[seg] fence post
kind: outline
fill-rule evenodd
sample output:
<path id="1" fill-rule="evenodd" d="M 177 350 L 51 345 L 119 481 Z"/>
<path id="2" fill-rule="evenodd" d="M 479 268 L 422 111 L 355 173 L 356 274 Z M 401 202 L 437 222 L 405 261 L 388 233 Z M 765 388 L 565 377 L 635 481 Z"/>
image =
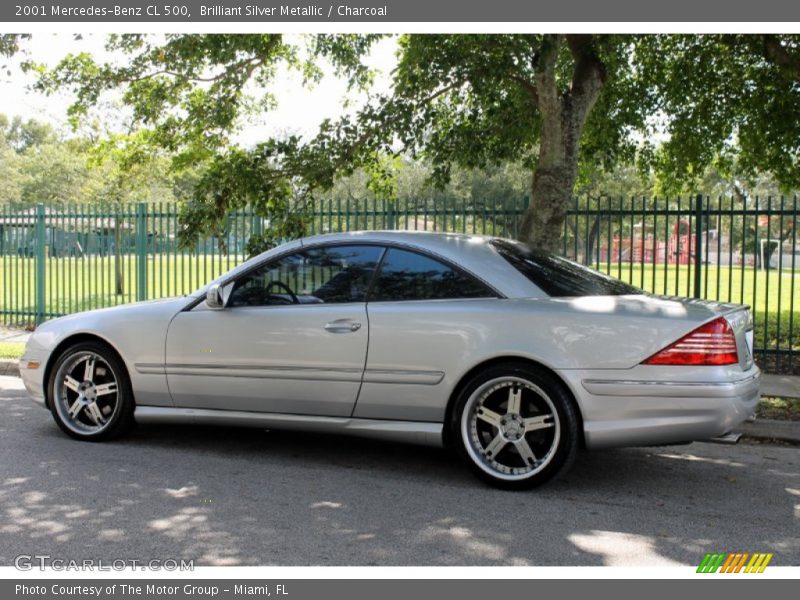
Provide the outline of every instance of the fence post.
<path id="1" fill-rule="evenodd" d="M 396 200 L 386 200 L 385 202 L 387 218 L 387 229 L 392 230 L 396 229 L 396 208 L 395 204 Z"/>
<path id="2" fill-rule="evenodd" d="M 694 298 L 701 298 L 702 272 L 702 230 L 703 198 L 702 194 L 698 194 L 695 198 L 694 214 L 695 228 L 694 259 L 694 285 L 693 294 Z"/>
<path id="3" fill-rule="evenodd" d="M 250 209 L 253 211 L 250 214 L 252 229 L 254 237 L 260 237 L 263 232 L 263 223 L 262 219 L 260 215 L 256 214 L 254 209 Z"/>
<path id="4" fill-rule="evenodd" d="M 36 325 L 42 323 L 45 319 L 46 308 L 45 305 L 46 292 L 45 288 L 46 282 L 46 238 L 45 207 L 43 203 L 37 203 L 36 208 L 35 233 L 36 237 L 35 274 L 36 286 Z"/>
<path id="5" fill-rule="evenodd" d="M 137 266 L 137 301 L 147 300 L 147 207 L 145 203 L 141 202 L 136 205 L 136 220 L 135 231 Z"/>

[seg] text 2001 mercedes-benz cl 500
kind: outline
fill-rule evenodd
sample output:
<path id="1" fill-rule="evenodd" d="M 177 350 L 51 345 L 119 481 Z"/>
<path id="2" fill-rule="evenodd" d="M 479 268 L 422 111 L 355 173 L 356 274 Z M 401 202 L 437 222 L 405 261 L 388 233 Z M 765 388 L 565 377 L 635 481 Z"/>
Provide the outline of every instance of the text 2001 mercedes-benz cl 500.
<path id="1" fill-rule="evenodd" d="M 63 432 L 82 440 L 102 440 L 123 434 L 137 422 L 188 422 L 345 433 L 453 446 L 478 475 L 498 486 L 516 488 L 536 485 L 567 469 L 580 448 L 679 443 L 722 436 L 753 414 L 759 395 L 759 371 L 752 359 L 752 319 L 746 306 L 650 296 L 633 287 L 575 263 L 505 239 L 462 235 L 398 232 L 360 232 L 318 236 L 290 242 L 250 260 L 190 296 L 92 311 L 47 321 L 32 334 L 20 366 L 30 396 L 50 410 Z"/>

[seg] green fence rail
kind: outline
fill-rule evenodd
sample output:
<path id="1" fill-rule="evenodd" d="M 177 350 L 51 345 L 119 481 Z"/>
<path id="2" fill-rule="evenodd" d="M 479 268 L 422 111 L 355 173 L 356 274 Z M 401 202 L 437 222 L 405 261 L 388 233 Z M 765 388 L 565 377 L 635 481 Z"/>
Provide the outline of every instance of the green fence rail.
<path id="1" fill-rule="evenodd" d="M 800 324 L 795 315 L 795 303 L 800 307 L 800 251 L 797 238 L 797 197 L 757 199 L 712 198 L 700 195 L 687 199 L 612 198 L 576 199 L 568 212 L 562 239 L 562 254 L 657 294 L 676 295 L 752 305 L 756 327 L 756 356 L 763 367 L 776 372 L 800 372 Z M 181 249 L 176 241 L 180 226 L 175 204 L 137 204 L 110 207 L 86 206 L 49 207 L 42 205 L 21 209 L 0 206 L 0 316 L 6 325 L 29 326 L 66 313 L 188 293 L 245 260 L 247 238 L 269 224 L 249 211 L 231 213 L 221 236 L 198 241 L 191 249 Z M 359 200 L 318 202 L 310 207 L 307 229 L 308 234 L 369 229 L 396 229 L 455 232 L 517 237 L 528 200 L 519 196 L 503 202 L 424 200 L 397 201 Z"/>

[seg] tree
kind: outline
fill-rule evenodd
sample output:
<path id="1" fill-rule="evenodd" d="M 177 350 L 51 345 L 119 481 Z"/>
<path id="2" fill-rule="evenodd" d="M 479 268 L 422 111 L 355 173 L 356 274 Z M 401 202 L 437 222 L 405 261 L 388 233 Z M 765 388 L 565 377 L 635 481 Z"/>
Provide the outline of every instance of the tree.
<path id="1" fill-rule="evenodd" d="M 353 88 L 367 86 L 372 74 L 359 60 L 379 35 L 313 36 L 308 47 L 309 57 L 301 58 L 301 47 L 278 34 L 250 35 L 168 35 L 160 38 L 144 35 L 110 35 L 107 50 L 129 56 L 127 64 L 98 63 L 87 53 L 66 56 L 53 72 L 37 66 L 40 76 L 38 88 L 46 92 L 61 88 L 73 89 L 77 98 L 68 111 L 75 126 L 102 98 L 104 91 L 123 89 L 123 101 L 132 111 L 134 122 L 142 127 L 129 135 L 116 137 L 115 152 L 119 163 L 130 167 L 167 152 L 176 171 L 203 166 L 191 199 L 183 212 L 182 240 L 188 245 L 199 235 L 215 235 L 223 229 L 228 211 L 250 205 L 256 213 L 271 220 L 272 230 L 263 244 L 297 232 L 297 217 L 292 206 L 313 187 L 330 186 L 339 171 L 324 155 L 303 150 L 298 137 L 267 141 L 247 150 L 233 146 L 231 138 L 249 112 L 268 110 L 274 101 L 270 90 L 281 67 L 301 71 L 308 82 L 318 81 L 323 76 L 315 60 L 328 59 L 338 73 L 348 77 Z M 298 176 L 307 183 L 299 186 Z M 352 160 L 350 172 L 358 165 Z M 332 139 L 327 146 L 338 145 Z"/>
<path id="2" fill-rule="evenodd" d="M 698 180 L 709 164 L 735 159 L 746 171 L 768 171 L 785 187 L 799 182 L 800 101 L 798 36 L 782 35 L 406 35 L 399 38 L 399 60 L 390 95 L 373 97 L 360 111 L 323 124 L 312 141 L 292 137 L 268 140 L 250 149 L 231 147 L 230 138 L 248 108 L 266 109 L 279 67 L 299 68 L 310 82 L 319 78 L 326 63 L 356 88 L 367 89 L 372 75 L 362 60 L 378 36 L 326 35 L 312 36 L 305 51 L 278 35 L 188 35 L 110 37 L 109 48 L 128 55 L 127 65 L 98 64 L 88 55 L 69 56 L 52 72 L 42 71 L 41 89 L 70 88 L 78 95 L 70 113 L 77 118 L 108 89 L 120 89 L 137 122 L 145 128 L 131 158 L 151 147 L 172 153 L 176 167 L 202 162 L 209 166 L 186 210 L 186 238 L 217 232 L 229 210 L 248 203 L 275 223 L 293 223 L 294 207 L 360 167 L 375 171 L 389 152 L 424 158 L 432 167 L 431 179 L 441 187 L 449 180 L 453 167 L 484 168 L 510 162 L 525 164 L 530 170 L 530 206 L 519 237 L 551 250 L 557 250 L 567 208 L 581 171 L 605 170 L 638 157 L 642 169 L 656 171 L 665 182 L 685 185 Z M 654 135 L 666 141 L 660 144 L 650 142 Z"/>
<path id="3" fill-rule="evenodd" d="M 764 174 L 771 174 L 784 190 L 800 186 L 800 39 L 800 35 L 693 35 L 643 36 L 638 40 L 633 58 L 654 99 L 653 109 L 664 121 L 665 141 L 657 148 L 650 147 L 642 157 L 660 176 L 665 189 L 675 189 L 700 179 L 708 166 L 713 165 L 726 176 L 751 185 Z"/>
<path id="4" fill-rule="evenodd" d="M 522 223 L 521 237 L 549 249 L 557 248 L 581 159 L 610 162 L 633 148 L 629 140 L 622 139 L 621 127 L 644 124 L 634 111 L 635 81 L 623 73 L 630 43 L 624 36 L 550 35 L 473 36 L 469 35 L 421 36 L 409 35 L 401 39 L 401 57 L 395 81 L 395 101 L 413 110 L 402 123 L 405 134 L 399 132 L 406 146 L 431 158 L 439 178 L 446 179 L 452 164 L 473 167 L 521 159 L 531 166 L 530 208 Z M 590 117 L 598 103 L 602 106 L 601 119 Z"/>

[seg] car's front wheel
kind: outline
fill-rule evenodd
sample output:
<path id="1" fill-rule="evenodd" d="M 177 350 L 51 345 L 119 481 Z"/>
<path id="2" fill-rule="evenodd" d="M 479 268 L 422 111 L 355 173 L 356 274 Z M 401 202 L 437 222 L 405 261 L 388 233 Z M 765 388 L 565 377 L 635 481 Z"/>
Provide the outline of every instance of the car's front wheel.
<path id="1" fill-rule="evenodd" d="M 522 363 L 509 363 L 491 367 L 480 373 L 467 383 L 458 396 L 451 424 L 451 432 L 459 453 L 476 474 L 493 485 L 507 489 L 525 489 L 539 485 L 568 469 L 574 460 L 579 448 L 578 416 L 573 400 L 560 382 L 547 372 Z"/>
<path id="2" fill-rule="evenodd" d="M 134 424 L 134 402 L 129 379 L 125 367 L 115 353 L 105 345 L 97 342 L 82 342 L 69 347 L 58 359 L 51 372 L 48 384 L 49 405 L 55 421 L 64 432 L 78 440 L 99 441 L 119 436 L 127 432 Z"/>

